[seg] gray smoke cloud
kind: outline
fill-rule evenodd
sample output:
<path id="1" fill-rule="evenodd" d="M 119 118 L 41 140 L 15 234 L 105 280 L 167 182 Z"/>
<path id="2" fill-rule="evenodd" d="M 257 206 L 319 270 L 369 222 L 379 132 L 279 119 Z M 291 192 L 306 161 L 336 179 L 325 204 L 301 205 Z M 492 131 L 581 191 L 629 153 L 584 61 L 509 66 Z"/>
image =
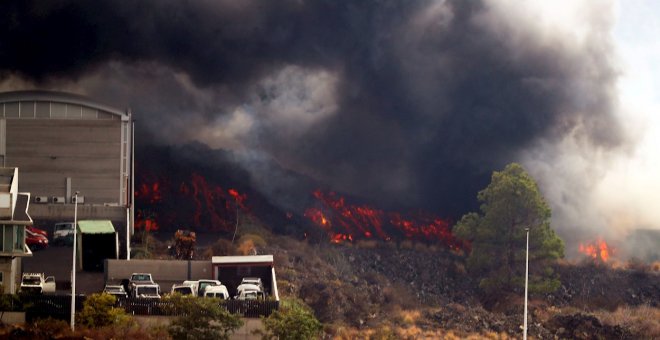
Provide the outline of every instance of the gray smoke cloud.
<path id="1" fill-rule="evenodd" d="M 593 154 L 620 150 L 628 141 L 617 119 L 614 89 L 618 75 L 608 34 L 611 24 L 606 4 L 583 5 L 579 32 L 546 25 L 515 1 L 197 1 L 193 2 L 156 0 L 133 2 L 99 1 L 4 1 L 0 6 L 0 87 L 16 89 L 35 86 L 84 93 L 111 103 L 127 103 L 133 108 L 141 131 L 137 142 L 176 144 L 198 141 L 215 148 L 233 149 L 266 193 L 284 191 L 277 179 L 269 177 L 274 166 L 290 169 L 327 183 L 330 188 L 370 200 L 385 207 L 418 207 L 456 218 L 476 206 L 476 192 L 487 185 L 491 172 L 512 161 L 523 161 L 539 179 L 567 233 L 572 227 L 581 196 L 589 192 L 590 184 L 571 185 L 587 174 L 598 174 L 598 169 L 574 169 Z M 578 154 L 576 163 L 561 161 L 563 151 Z M 567 167 L 565 178 L 556 179 L 558 166 Z"/>

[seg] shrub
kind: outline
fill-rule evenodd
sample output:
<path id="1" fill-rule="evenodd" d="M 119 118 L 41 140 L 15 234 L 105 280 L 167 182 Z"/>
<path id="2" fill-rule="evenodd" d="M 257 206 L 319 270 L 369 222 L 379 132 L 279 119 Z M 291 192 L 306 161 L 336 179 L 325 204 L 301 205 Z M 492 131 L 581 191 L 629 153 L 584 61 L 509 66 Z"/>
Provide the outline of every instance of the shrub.
<path id="1" fill-rule="evenodd" d="M 114 305 L 116 301 L 115 297 L 109 294 L 103 293 L 90 295 L 84 302 L 82 311 L 77 315 L 79 324 L 92 328 L 118 324 L 131 324 L 131 317 L 121 308 L 115 308 Z"/>
<path id="2" fill-rule="evenodd" d="M 237 243 L 239 244 L 238 250 L 240 254 L 247 255 L 256 253 L 258 248 L 262 248 L 266 246 L 266 241 L 260 236 L 256 234 L 243 234 L 239 239 Z"/>
<path id="3" fill-rule="evenodd" d="M 236 252 L 235 248 L 230 241 L 222 238 L 220 238 L 208 248 L 204 255 L 209 258 L 213 256 L 221 256 L 234 255 Z"/>
<path id="4" fill-rule="evenodd" d="M 322 325 L 315 317 L 311 309 L 300 300 L 296 299 L 288 299 L 283 301 L 279 310 L 274 312 L 267 318 L 263 319 L 265 331 L 257 330 L 254 334 L 260 334 L 264 340 L 270 339 L 291 340 L 313 339 L 320 337 L 322 329 Z"/>
<path id="5" fill-rule="evenodd" d="M 184 314 L 173 321 L 168 328 L 168 332 L 173 339 L 229 339 L 229 335 L 235 330 L 242 326 L 243 322 L 239 315 L 231 314 L 213 299 L 203 299 L 192 297 L 188 297 L 175 294 L 168 297 L 167 300 L 171 301 L 177 310 Z"/>
<path id="6" fill-rule="evenodd" d="M 14 294 L 0 294 L 0 311 L 16 311 L 23 310 L 23 305 L 18 295 Z"/>

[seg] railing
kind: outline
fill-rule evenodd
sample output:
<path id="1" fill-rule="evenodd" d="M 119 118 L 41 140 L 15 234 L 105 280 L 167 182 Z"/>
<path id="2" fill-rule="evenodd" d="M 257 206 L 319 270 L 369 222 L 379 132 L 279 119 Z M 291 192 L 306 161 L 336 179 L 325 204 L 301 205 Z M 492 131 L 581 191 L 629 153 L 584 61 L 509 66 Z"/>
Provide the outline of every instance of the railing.
<path id="1" fill-rule="evenodd" d="M 26 320 L 49 317 L 66 320 L 70 317 L 70 311 L 71 300 L 70 296 L 62 295 L 0 295 L 3 300 L 2 306 L 8 311 L 26 311 Z M 177 308 L 171 301 L 157 299 L 135 298 L 118 298 L 115 307 L 123 308 L 128 314 L 139 315 L 174 316 L 179 316 L 185 314 L 182 310 Z M 268 317 L 271 313 L 279 308 L 279 301 L 265 300 L 229 300 L 218 302 L 232 314 L 238 314 L 248 318 Z M 76 311 L 81 311 L 86 296 L 76 296 Z"/>
<path id="2" fill-rule="evenodd" d="M 185 313 L 176 307 L 172 302 L 164 300 L 139 298 L 120 298 L 117 302 L 117 306 L 123 308 L 127 313 L 137 315 L 152 315 L 175 316 L 183 315 Z M 279 308 L 279 301 L 265 300 L 226 300 L 219 303 L 232 314 L 238 314 L 249 318 L 268 317 L 271 313 Z"/>
<path id="3" fill-rule="evenodd" d="M 14 310 L 22 310 L 26 312 L 26 320 L 30 321 L 35 319 L 51 317 L 56 319 L 69 320 L 71 311 L 71 297 L 64 295 L 18 295 L 14 305 Z M 85 298 L 84 296 L 76 296 L 76 310 L 81 311 Z"/>

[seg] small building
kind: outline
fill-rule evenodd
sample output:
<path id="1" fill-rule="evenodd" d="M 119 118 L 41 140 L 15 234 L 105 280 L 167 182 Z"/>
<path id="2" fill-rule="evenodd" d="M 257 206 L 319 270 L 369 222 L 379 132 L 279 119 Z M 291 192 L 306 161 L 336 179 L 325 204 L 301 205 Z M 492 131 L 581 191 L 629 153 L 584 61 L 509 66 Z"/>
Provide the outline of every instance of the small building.
<path id="1" fill-rule="evenodd" d="M 28 213 L 30 193 L 18 193 L 18 168 L 0 168 L 0 233 L 2 237 L 0 245 L 0 283 L 2 287 L 1 293 L 7 293 L 11 294 L 16 293 L 17 283 L 20 279 L 20 258 L 33 255 L 25 242 L 25 228 L 33 223 Z"/>
<path id="2" fill-rule="evenodd" d="M 255 255 L 253 256 L 212 256 L 213 278 L 222 282 L 227 288 L 232 295 L 236 290 L 243 278 L 250 277 L 260 277 L 267 295 L 272 297 L 279 302 L 279 297 L 273 259 L 273 255 Z"/>
<path id="3" fill-rule="evenodd" d="M 111 221 L 107 220 L 83 220 L 77 222 L 77 235 L 76 239 L 77 245 L 77 268 L 86 271 L 103 271 L 104 267 L 104 261 L 107 259 L 118 259 L 119 245 L 118 235 Z"/>

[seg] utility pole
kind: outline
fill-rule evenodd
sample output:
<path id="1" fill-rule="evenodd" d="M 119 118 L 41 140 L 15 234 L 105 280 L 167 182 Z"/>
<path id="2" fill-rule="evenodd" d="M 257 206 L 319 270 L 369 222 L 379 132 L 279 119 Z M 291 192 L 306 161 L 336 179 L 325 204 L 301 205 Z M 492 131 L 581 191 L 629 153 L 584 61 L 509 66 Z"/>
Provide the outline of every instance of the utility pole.
<path id="1" fill-rule="evenodd" d="M 524 333 L 523 336 L 523 340 L 527 340 L 527 333 L 528 327 L 527 329 L 528 299 L 528 278 L 529 256 L 529 234 L 530 228 L 525 228 L 526 234 L 526 255 L 525 278 L 525 286 L 524 295 L 525 293 L 524 302 L 524 322 L 523 329 Z"/>
<path id="2" fill-rule="evenodd" d="M 77 213 L 78 199 L 79 191 L 74 192 L 74 221 L 73 244 L 73 257 L 72 262 L 71 285 L 71 308 L 70 323 L 72 331 L 75 331 L 75 295 L 76 287 L 75 289 L 76 277 L 76 260 L 77 238 Z"/>
<path id="3" fill-rule="evenodd" d="M 236 221 L 235 230 L 232 239 L 231 243 L 233 246 L 234 241 L 237 231 L 239 223 L 239 208 L 238 203 L 235 199 L 236 209 Z"/>

